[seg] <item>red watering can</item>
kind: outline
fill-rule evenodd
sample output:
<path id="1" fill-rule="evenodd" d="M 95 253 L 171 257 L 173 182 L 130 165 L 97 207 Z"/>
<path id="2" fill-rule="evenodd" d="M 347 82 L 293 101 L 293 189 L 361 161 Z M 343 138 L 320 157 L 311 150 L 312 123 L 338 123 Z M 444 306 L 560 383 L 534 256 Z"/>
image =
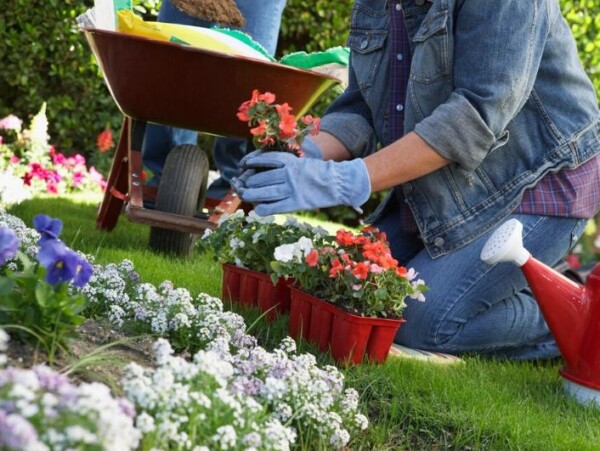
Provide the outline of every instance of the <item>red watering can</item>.
<path id="1" fill-rule="evenodd" d="M 511 219 L 498 228 L 487 241 L 481 253 L 481 259 L 488 264 L 495 264 L 501 262 L 512 262 L 521 268 L 538 303 L 565 361 L 565 366 L 560 372 L 564 382 L 565 390 L 582 403 L 600 405 L 600 264 L 596 265 L 587 278 L 585 285 L 581 285 L 571 280 L 532 257 L 522 244 L 522 225 L 517 219 Z"/>

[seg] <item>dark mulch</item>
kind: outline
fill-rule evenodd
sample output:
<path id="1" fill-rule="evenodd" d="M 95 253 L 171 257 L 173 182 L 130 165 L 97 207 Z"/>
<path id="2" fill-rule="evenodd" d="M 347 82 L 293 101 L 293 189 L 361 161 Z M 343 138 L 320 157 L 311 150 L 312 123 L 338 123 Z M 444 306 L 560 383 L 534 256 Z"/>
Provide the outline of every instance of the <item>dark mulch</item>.
<path id="1" fill-rule="evenodd" d="M 105 383 L 118 393 L 123 373 L 123 367 L 130 362 L 135 362 L 143 366 L 152 366 L 153 360 L 153 353 L 152 348 L 155 338 L 146 336 L 145 337 L 129 338 L 111 328 L 109 324 L 103 321 L 87 320 L 78 330 L 78 337 L 69 342 L 69 354 L 62 353 L 58 354 L 52 367 L 58 371 L 67 370 L 70 366 L 82 361 L 101 346 L 113 343 L 117 343 L 104 351 L 98 360 L 85 365 L 69 375 L 75 380 L 81 382 L 87 382 L 96 381 Z M 11 334 L 7 354 L 9 365 L 20 368 L 29 368 L 38 364 L 47 364 L 48 360 L 46 353 L 39 347 L 35 348 Z"/>
<path id="2" fill-rule="evenodd" d="M 172 0 L 173 5 L 182 11 L 189 15 L 221 25 L 227 25 L 235 27 L 242 27 L 244 24 L 244 19 L 234 0 Z"/>

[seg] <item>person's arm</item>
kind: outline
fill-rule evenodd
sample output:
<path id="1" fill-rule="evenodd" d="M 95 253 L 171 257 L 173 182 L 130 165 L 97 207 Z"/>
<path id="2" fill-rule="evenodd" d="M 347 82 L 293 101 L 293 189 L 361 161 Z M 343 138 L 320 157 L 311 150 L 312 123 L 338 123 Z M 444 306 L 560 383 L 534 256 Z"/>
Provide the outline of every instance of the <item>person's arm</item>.
<path id="1" fill-rule="evenodd" d="M 375 192 L 387 189 L 420 177 L 436 170 L 448 164 L 449 160 L 444 158 L 415 133 L 411 132 L 390 145 L 367 157 L 365 161 L 371 184 L 371 191 Z"/>
<path id="2" fill-rule="evenodd" d="M 318 135 L 310 138 L 318 145 L 325 160 L 341 161 L 370 154 L 376 150 L 376 138 L 370 109 L 364 99 L 356 78 L 352 63 L 353 58 L 350 54 L 348 81 L 348 85 L 342 94 L 335 99 L 327 109 L 321 120 L 321 131 Z"/>
<path id="3" fill-rule="evenodd" d="M 375 192 L 387 189 L 400 184 L 420 177 L 436 170 L 446 165 L 449 161 L 440 155 L 415 133 L 411 132 L 397 141 L 364 159 L 371 183 L 371 191 Z M 343 144 L 332 135 L 325 133 L 321 133 L 311 139 L 320 147 L 324 160 L 344 161 L 352 157 Z"/>
<path id="4" fill-rule="evenodd" d="M 321 132 L 317 135 L 310 138 L 319 148 L 321 152 L 323 160 L 343 161 L 352 158 L 352 156 L 343 143 L 334 136 L 326 132 Z"/>

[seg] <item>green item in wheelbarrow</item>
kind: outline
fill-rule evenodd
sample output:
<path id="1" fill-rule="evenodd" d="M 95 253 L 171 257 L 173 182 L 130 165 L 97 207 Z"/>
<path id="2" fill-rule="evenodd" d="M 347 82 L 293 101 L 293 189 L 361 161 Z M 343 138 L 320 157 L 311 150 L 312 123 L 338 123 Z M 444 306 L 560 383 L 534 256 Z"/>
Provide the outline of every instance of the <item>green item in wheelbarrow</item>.
<path id="1" fill-rule="evenodd" d="M 324 51 L 307 53 L 303 51 L 296 52 L 283 56 L 280 60 L 281 64 L 287 65 L 303 69 L 312 69 L 316 67 L 331 64 L 336 64 L 347 67 L 349 63 L 349 48 L 345 47 L 337 46 Z"/>

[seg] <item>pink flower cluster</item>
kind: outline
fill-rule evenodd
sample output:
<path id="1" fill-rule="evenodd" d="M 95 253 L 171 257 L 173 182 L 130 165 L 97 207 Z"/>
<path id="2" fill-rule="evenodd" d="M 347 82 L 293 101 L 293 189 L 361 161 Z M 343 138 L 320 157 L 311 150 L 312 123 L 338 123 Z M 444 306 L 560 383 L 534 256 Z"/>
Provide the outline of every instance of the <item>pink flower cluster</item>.
<path id="1" fill-rule="evenodd" d="M 27 133 L 20 134 L 22 121 L 12 114 L 0 120 L 0 129 L 17 131 L 17 136 L 15 142 L 5 142 L 0 135 L 0 170 L 5 170 L 10 167 L 13 174 L 21 179 L 25 185 L 35 192 L 42 192 L 57 195 L 80 191 L 103 191 L 107 185 L 104 176 L 93 167 L 88 168 L 84 157 L 80 154 L 68 157 L 57 151 L 53 145 L 45 144 L 41 153 L 35 149 Z"/>
<path id="2" fill-rule="evenodd" d="M 2 119 L 0 119 L 0 129 L 20 131 L 21 129 L 22 124 L 22 120 L 17 117 L 16 116 L 11 114 Z M 1 140 L 0 143 L 1 145 Z"/>
<path id="3" fill-rule="evenodd" d="M 50 146 L 49 161 L 40 163 L 36 162 L 27 164 L 25 173 L 21 176 L 26 186 L 34 186 L 41 183 L 49 194 L 62 194 L 75 191 L 84 190 L 94 186 L 98 187 L 103 191 L 107 185 L 103 175 L 96 170 L 93 166 L 88 169 L 86 165 L 86 160 L 81 154 L 77 154 L 71 157 L 67 157 L 55 150 L 54 146 Z M 18 164 L 21 160 L 13 154 L 11 157 L 12 164 Z"/>

